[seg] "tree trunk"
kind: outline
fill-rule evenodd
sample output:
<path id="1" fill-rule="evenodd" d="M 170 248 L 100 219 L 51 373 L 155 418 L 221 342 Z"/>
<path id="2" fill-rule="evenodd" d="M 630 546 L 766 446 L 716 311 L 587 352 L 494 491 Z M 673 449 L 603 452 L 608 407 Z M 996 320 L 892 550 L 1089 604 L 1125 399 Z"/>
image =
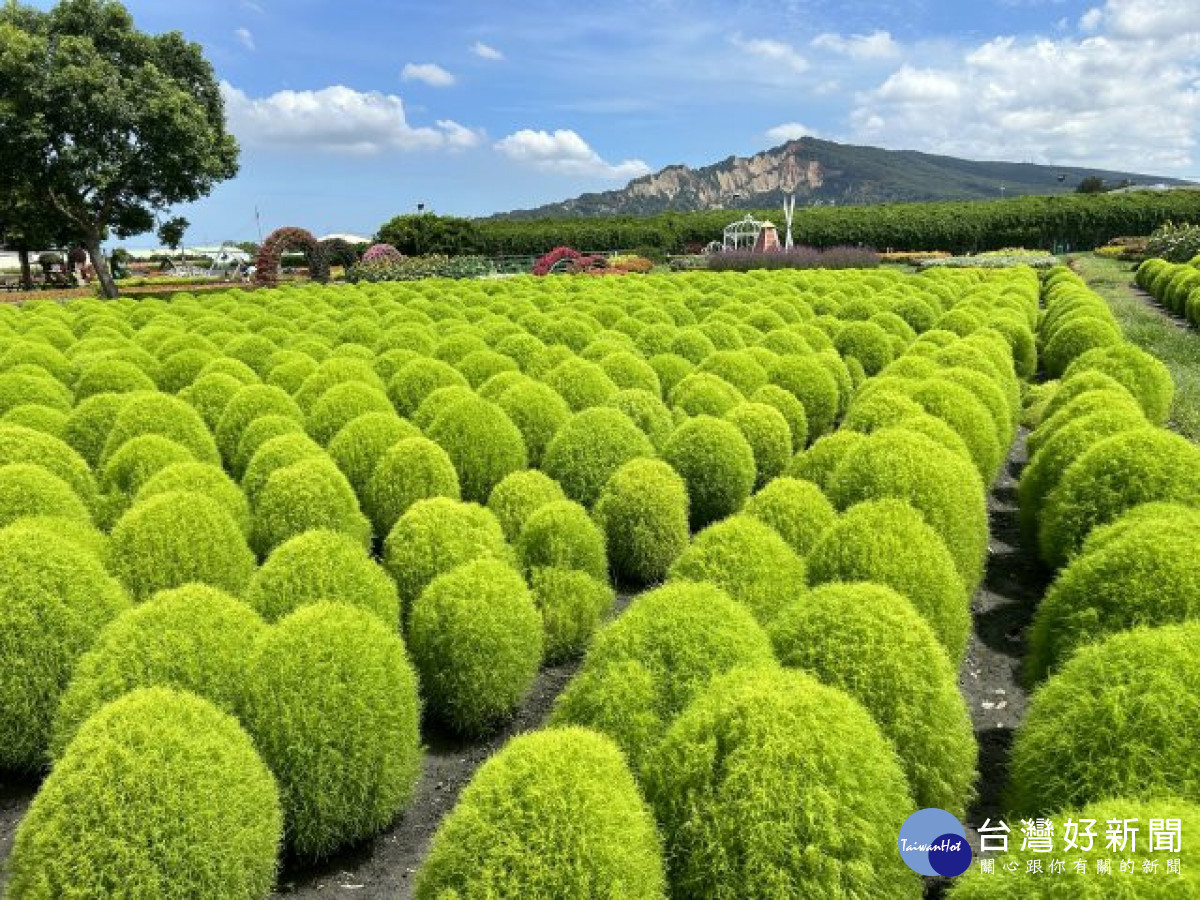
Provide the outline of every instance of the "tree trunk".
<path id="1" fill-rule="evenodd" d="M 20 248 L 18 254 L 20 263 L 22 287 L 27 291 L 32 291 L 34 287 L 30 261 L 30 253 L 28 249 Z"/>
<path id="2" fill-rule="evenodd" d="M 105 298 L 114 299 L 118 296 L 118 290 L 109 268 L 107 260 L 101 251 L 99 237 L 88 237 L 85 246 L 90 256 L 102 289 L 102 293 Z"/>

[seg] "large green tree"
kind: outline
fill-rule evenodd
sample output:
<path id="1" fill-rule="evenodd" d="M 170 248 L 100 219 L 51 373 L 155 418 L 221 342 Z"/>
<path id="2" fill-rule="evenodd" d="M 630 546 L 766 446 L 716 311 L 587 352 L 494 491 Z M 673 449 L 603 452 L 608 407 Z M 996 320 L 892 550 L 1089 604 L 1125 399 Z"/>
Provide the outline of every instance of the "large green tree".
<path id="1" fill-rule="evenodd" d="M 90 253 L 106 296 L 116 296 L 116 286 L 99 245 L 110 233 L 122 238 L 152 229 L 156 212 L 206 196 L 215 184 L 237 173 L 237 141 L 226 131 L 223 104 L 215 74 L 198 46 L 175 32 L 152 36 L 138 31 L 125 7 L 114 0 L 65 0 L 47 13 L 12 3 L 0 11 L 0 192 L 13 191 L 50 205 Z"/>

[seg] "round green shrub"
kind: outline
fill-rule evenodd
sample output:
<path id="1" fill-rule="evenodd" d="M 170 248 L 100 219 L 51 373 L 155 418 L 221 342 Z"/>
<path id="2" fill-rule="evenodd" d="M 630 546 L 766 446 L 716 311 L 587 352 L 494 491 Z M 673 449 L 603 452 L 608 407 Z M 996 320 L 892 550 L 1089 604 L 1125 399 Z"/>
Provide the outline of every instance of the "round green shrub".
<path id="1" fill-rule="evenodd" d="M 748 397 L 751 402 L 772 407 L 781 413 L 788 425 L 790 438 L 790 453 L 797 453 L 806 446 L 808 438 L 808 423 L 804 405 L 790 392 L 775 385 L 764 385 Z"/>
<path id="2" fill-rule="evenodd" d="M 290 433 L 266 441 L 255 453 L 248 464 L 241 478 L 241 487 L 252 505 L 272 474 L 277 470 L 306 459 L 315 458 L 324 459 L 325 455 L 321 447 L 307 435 Z"/>
<path id="3" fill-rule="evenodd" d="M 302 607 L 266 630 L 250 659 L 245 676 L 245 721 L 259 751 L 281 785 L 289 845 L 300 857 L 325 857 L 340 847 L 367 837 L 387 826 L 410 802 L 421 767 L 420 721 L 421 707 L 414 670 L 398 634 L 366 611 L 340 603 L 321 603 Z"/>
<path id="4" fill-rule="evenodd" d="M 513 542 L 517 540 L 525 523 L 532 513 L 548 503 L 567 499 L 558 483 L 538 470 L 522 470 L 508 474 L 492 491 L 488 499 L 487 507 L 495 516 L 503 529 L 506 540 Z"/>
<path id="5" fill-rule="evenodd" d="M 490 895 L 509 897 L 619 897 L 625 900 L 659 900 L 665 896 L 662 852 L 654 822 L 624 759 L 610 740 L 582 729 L 564 728 L 519 735 L 481 767 L 435 835 L 431 848 L 417 875 L 416 898 L 426 900 Z"/>
<path id="6" fill-rule="evenodd" d="M 42 374 L 35 375 L 29 372 L 8 370 L 0 372 L 0 414 L 4 414 L 23 404 L 33 403 L 64 412 L 69 412 L 73 404 L 72 392 L 57 380 Z M 80 394 L 77 399 L 86 399 L 87 394 Z M 149 389 L 153 390 L 153 383 Z"/>
<path id="7" fill-rule="evenodd" d="M 686 484 L 670 465 L 660 460 L 636 459 L 622 465 L 609 479 L 595 505 L 593 513 L 606 538 L 610 563 L 618 578 L 635 585 L 651 584 L 664 579 L 671 565 L 687 546 L 689 538 L 688 498 Z"/>
<path id="8" fill-rule="evenodd" d="M 748 396 L 767 384 L 768 377 L 766 370 L 749 351 L 727 350 L 714 353 L 705 358 L 699 365 L 699 371 L 715 374 L 744 395 Z"/>
<path id="9" fill-rule="evenodd" d="M 543 463 L 544 471 L 559 482 L 569 498 L 590 507 L 596 500 L 611 475 L 624 464 L 634 458 L 654 456 L 654 450 L 648 438 L 627 416 L 615 409 L 604 407 L 595 407 L 576 414 L 557 432 L 547 448 Z"/>
<path id="10" fill-rule="evenodd" d="M 65 432 L 69 413 L 32 403 L 27 403 L 14 407 L 4 414 L 0 421 L 29 428 L 60 439 Z"/>
<path id="11" fill-rule="evenodd" d="M 1147 427 L 1147 422 L 1140 408 L 1132 403 L 1109 402 L 1108 408 L 1084 415 L 1057 428 L 1047 439 L 1039 443 L 1029 462 L 1022 471 L 1018 486 L 1018 500 L 1023 531 L 1030 538 L 1036 538 L 1038 522 L 1042 516 L 1047 498 L 1057 486 L 1070 466 L 1096 444 L 1113 436 Z"/>
<path id="12" fill-rule="evenodd" d="M 215 431 L 217 446 L 226 464 L 232 464 L 236 456 L 240 440 L 248 426 L 259 417 L 270 415 L 280 415 L 299 422 L 303 422 L 303 416 L 294 399 L 280 388 L 262 384 L 252 384 L 244 387 L 231 397 L 222 412 Z"/>
<path id="13" fill-rule="evenodd" d="M 326 456 L 313 456 L 274 470 L 254 499 L 251 544 L 259 554 L 264 556 L 277 546 L 293 536 L 315 529 L 326 529 L 345 533 L 367 547 L 371 538 L 371 524 L 361 511 L 356 497 L 349 483 L 339 469 Z"/>
<path id="14" fill-rule="evenodd" d="M 30 463 L 0 464 L 0 527 L 6 526 L 19 519 L 37 516 L 51 516 L 69 519 L 90 525 L 91 517 L 87 508 L 71 487 L 63 480 L 41 466 Z"/>
<path id="15" fill-rule="evenodd" d="M 1060 377 L 1074 360 L 1090 350 L 1123 344 L 1124 339 L 1117 327 L 1104 319 L 1088 317 L 1079 317 L 1065 323 L 1054 330 L 1053 335 L 1042 351 L 1041 360 L 1047 372 L 1053 377 Z"/>
<path id="16" fill-rule="evenodd" d="M 53 540 L 62 539 L 93 556 L 103 563 L 108 560 L 108 536 L 89 521 L 73 518 L 64 518 L 60 516 L 28 516 L 16 520 L 8 527 L 24 531 L 31 530 L 41 534 L 49 534 Z"/>
<path id="17" fill-rule="evenodd" d="M 154 392 L 130 394 L 117 414 L 99 460 L 101 466 L 129 440 L 147 434 L 160 435 L 186 448 L 199 461 L 220 464 L 221 460 L 215 441 L 200 415 L 189 405 L 176 397 Z"/>
<path id="18" fill-rule="evenodd" d="M 578 569 L 541 567 L 532 570 L 529 577 L 534 602 L 542 617 L 545 640 L 544 656 L 547 663 L 554 664 L 576 657 L 584 651 L 596 629 L 615 604 L 615 594 L 607 582 Z"/>
<path id="19" fill-rule="evenodd" d="M 781 357 L 769 371 L 771 383 L 788 391 L 800 401 L 805 411 L 809 439 L 815 439 L 823 435 L 831 429 L 839 412 L 841 399 L 837 382 L 816 353 L 808 356 L 790 355 Z"/>
<path id="20" fill-rule="evenodd" d="M 328 444 L 328 454 L 347 478 L 358 495 L 365 498 L 370 479 L 379 460 L 392 446 L 405 439 L 422 436 L 422 432 L 408 421 L 390 413 L 375 412 L 361 415 L 344 426 Z"/>
<path id="21" fill-rule="evenodd" d="M 736 425 L 751 448 L 754 456 L 757 475 L 754 487 L 760 488 L 781 473 L 791 460 L 791 433 L 787 421 L 775 408 L 762 403 L 746 402 L 733 407 L 723 417 Z"/>
<path id="22" fill-rule="evenodd" d="M 1151 849 L 1146 831 L 1142 830 L 1135 844 L 1119 855 L 1134 864 L 1127 870 L 1123 864 L 1112 865 L 1110 874 L 1099 874 L 1098 865 L 1101 860 L 1112 860 L 1113 852 L 1101 835 L 1108 821 L 1148 823 L 1134 827 L 1145 829 L 1151 819 L 1180 818 L 1182 833 L 1194 833 L 1200 826 L 1200 807 L 1175 797 L 1166 796 L 1142 802 L 1123 799 L 1106 799 L 1078 809 L 1055 811 L 1054 822 L 1070 820 L 1093 822 L 1096 835 L 1089 850 L 1083 849 L 1083 844 L 1069 851 L 1073 860 L 1085 864 L 1082 873 L 1069 863 L 1062 871 L 1043 874 L 1030 872 L 1030 861 L 1044 858 L 1043 854 L 1022 850 L 1014 837 L 1004 858 L 1014 864 L 996 865 L 993 872 L 985 873 L 974 867 L 955 880 L 946 896 L 950 900 L 997 900 L 1014 897 L 1043 900 L 1066 896 L 1080 900 L 1107 900 L 1118 897 L 1136 897 L 1145 900 L 1169 900 L 1200 895 L 1200 859 L 1186 840 L 1181 840 L 1180 852 L 1170 855 L 1181 860 L 1180 872 L 1175 874 L 1155 869 L 1150 875 L 1142 866 L 1150 862 L 1157 867 L 1162 854 Z M 1061 836 L 1055 835 L 1056 845 Z"/>
<path id="23" fill-rule="evenodd" d="M 499 406 L 477 398 L 455 402 L 442 412 L 426 430 L 427 436 L 443 448 L 457 471 L 463 499 L 485 504 L 493 488 L 509 473 L 526 468 L 528 461 L 523 435 Z"/>
<path id="24" fill-rule="evenodd" d="M 437 359 L 423 357 L 410 361 L 397 372 L 387 386 L 387 394 L 401 415 L 408 416 L 414 413 L 426 396 L 437 388 L 454 385 L 469 386 L 466 378 L 449 364 Z"/>
<path id="25" fill-rule="evenodd" d="M 339 602 L 359 607 L 371 613 L 391 629 L 397 628 L 399 621 L 399 600 L 395 584 L 358 541 L 345 533 L 329 530 L 312 530 L 300 534 L 277 546 L 249 581 L 244 594 L 244 601 L 269 622 L 274 622 L 302 607 L 325 602 Z"/>
<path id="26" fill-rule="evenodd" d="M 571 417 L 570 408 L 562 397 L 548 385 L 533 381 L 526 381 L 514 385 L 504 391 L 496 401 L 498 405 L 521 432 L 526 444 L 530 465 L 536 466 L 541 464 L 546 448 L 557 432 Z"/>
<path id="27" fill-rule="evenodd" d="M 0 465 L 24 463 L 40 465 L 68 484 L 89 509 L 95 508 L 97 499 L 97 484 L 88 463 L 64 441 L 20 425 L 0 424 Z"/>
<path id="28" fill-rule="evenodd" d="M 648 363 L 655 371 L 660 381 L 663 395 L 668 397 L 675 385 L 695 369 L 695 364 L 676 354 L 664 352 L 653 355 L 648 359 Z"/>
<path id="29" fill-rule="evenodd" d="M 490 350 L 479 349 L 470 353 L 458 360 L 456 367 L 466 378 L 471 386 L 477 388 L 484 384 L 490 378 L 500 373 L 507 372 L 516 372 L 520 369 L 513 360 L 503 354 Z"/>
<path id="30" fill-rule="evenodd" d="M 713 682 L 675 721 L 646 766 L 645 789 L 663 833 L 670 881 L 676 897 L 713 898 L 777 898 L 783 896 L 853 896 L 915 900 L 923 895 L 923 879 L 907 867 L 896 850 L 896 834 L 915 808 L 896 752 L 858 701 L 800 671 L 766 668 L 732 673 Z"/>
<path id="31" fill-rule="evenodd" d="M 0 530 L 0 624 L 0 769 L 38 771 L 44 761 L 54 715 L 78 658 L 90 647 L 105 624 L 127 607 L 129 602 L 119 583 L 107 574 L 97 557 L 69 538 L 40 527 L 26 527 L 20 524 Z"/>
<path id="32" fill-rule="evenodd" d="M 58 760 L 83 723 L 106 704 L 140 687 L 164 687 L 193 692 L 234 716 L 240 712 L 244 664 L 266 625 L 251 608 L 217 589 L 201 584 L 192 584 L 158 593 L 144 603 L 124 612 L 105 627 L 90 650 L 79 659 L 60 703 L 51 736 L 49 755 Z"/>
<path id="33" fill-rule="evenodd" d="M 795 456 L 785 471 L 786 475 L 815 483 L 828 494 L 836 468 L 852 449 L 865 442 L 867 436 L 857 431 L 841 429 L 820 438 L 807 449 Z"/>
<path id="34" fill-rule="evenodd" d="M 700 415 L 721 416 L 744 400 L 740 391 L 716 375 L 697 371 L 686 376 L 676 384 L 669 395 L 672 406 L 690 416 Z"/>
<path id="35" fill-rule="evenodd" d="M 656 449 L 661 448 L 674 428 L 674 418 L 669 408 L 656 395 L 642 389 L 626 389 L 614 394 L 606 404 L 622 412 L 643 431 Z"/>
<path id="36" fill-rule="evenodd" d="M 1068 808 L 1112 796 L 1146 799 L 1169 794 L 1194 802 L 1200 794 L 1200 754 L 1196 754 L 1194 724 L 1200 716 L 1200 657 L 1195 650 L 1200 639 L 1200 623 L 1128 630 L 1080 648 L 1035 691 L 1014 740 L 1010 760 L 1011 791 L 1010 808 L 1021 813 Z"/>
<path id="37" fill-rule="evenodd" d="M 710 525 L 698 534 L 670 568 L 670 579 L 696 582 L 708 581 L 722 588 L 735 600 L 745 605 L 760 622 L 767 623 L 790 600 L 807 589 L 805 563 L 773 529 L 748 515 L 737 515 Z"/>
<path id="38" fill-rule="evenodd" d="M 601 405 L 613 394 L 620 389 L 600 365 L 578 357 L 571 357 L 557 365 L 546 374 L 543 381 L 560 395 L 574 412 Z"/>
<path id="39" fill-rule="evenodd" d="M 781 664 L 808 671 L 825 684 L 841 689 L 862 703 L 895 746 L 918 808 L 941 808 L 960 818 L 965 816 L 975 780 L 977 749 L 970 715 L 957 683 L 957 659 L 953 664 L 932 630 L 906 599 L 886 586 L 867 583 L 822 585 L 784 608 L 767 628 Z"/>
<path id="40" fill-rule="evenodd" d="M 769 638 L 747 609 L 711 583 L 672 583 L 638 596 L 624 613 L 597 633 L 580 670 L 557 701 L 550 723 L 590 727 L 612 737 L 627 756 L 635 772 L 640 772 L 647 758 L 673 720 L 712 679 L 737 667 L 773 666 L 775 659 Z"/>
<path id="41" fill-rule="evenodd" d="M 273 884 L 282 829 L 278 788 L 247 734 L 234 718 L 196 695 L 161 688 L 146 688 L 124 695 L 86 721 L 37 794 L 15 836 L 7 895 L 15 900 L 112 896 L 115 890 L 123 894 L 175 900 L 210 897 L 255 899 L 268 896 Z"/>
<path id="42" fill-rule="evenodd" d="M 1042 419 L 1043 425 L 1053 419 L 1066 406 L 1083 394 L 1100 391 L 1107 392 L 1111 396 L 1121 396 L 1136 403 L 1136 399 L 1118 382 L 1113 378 L 1096 370 L 1088 370 L 1074 375 L 1071 379 L 1056 382 L 1059 386 L 1052 397 L 1048 400 L 1044 408 Z"/>
<path id="43" fill-rule="evenodd" d="M 888 334 L 879 324 L 869 321 L 847 322 L 834 338 L 834 347 L 843 357 L 855 359 L 860 363 L 867 376 L 873 376 L 877 374 L 894 359 L 894 350 L 891 339 Z"/>
<path id="44" fill-rule="evenodd" d="M 558 500 L 543 505 L 530 514 L 521 530 L 516 546 L 517 555 L 526 572 L 543 566 L 583 571 L 595 578 L 607 581 L 608 567 L 604 533 L 580 504 L 567 500 Z"/>
<path id="45" fill-rule="evenodd" d="M 124 395 L 114 394 L 101 394 L 87 398 L 74 407 L 68 416 L 61 437 L 63 441 L 76 451 L 89 466 L 97 466 L 111 427 L 126 399 Z"/>
<path id="46" fill-rule="evenodd" d="M 387 535 L 401 515 L 417 500 L 438 496 L 460 499 L 458 475 L 450 458 L 440 446 L 427 438 L 414 437 L 401 440 L 384 453 L 376 464 L 363 496 L 363 505 L 378 535 Z"/>
<path id="47" fill-rule="evenodd" d="M 1058 569 L 1077 552 L 1093 529 L 1118 517 L 1125 511 L 1139 504 L 1157 501 L 1168 501 L 1200 506 L 1200 448 L 1177 434 L 1148 426 L 1126 431 L 1093 444 L 1067 468 L 1057 486 L 1047 497 L 1039 533 L 1039 545 L 1044 561 Z"/>
<path id="48" fill-rule="evenodd" d="M 232 517 L 244 534 L 249 535 L 251 526 L 250 508 L 247 499 L 238 486 L 219 466 L 191 461 L 183 461 L 163 467 L 147 479 L 138 490 L 134 502 L 138 503 L 161 494 L 177 491 L 184 491 L 202 494 L 218 502 Z"/>
<path id="49" fill-rule="evenodd" d="M 875 432 L 849 451 L 835 471 L 827 492 L 835 507 L 843 511 L 864 500 L 895 498 L 908 502 L 942 538 L 967 589 L 972 592 L 982 579 L 989 539 L 986 500 L 982 479 L 970 463 L 923 435 L 901 428 L 889 428 Z"/>
<path id="50" fill-rule="evenodd" d="M 186 491 L 175 491 L 153 496 L 135 505 L 121 517 L 112 530 L 110 544 L 110 567 L 136 601 L 144 600 L 157 592 L 193 582 L 207 584 L 238 595 L 254 569 L 254 557 L 239 526 L 219 502 L 204 495 Z"/>
<path id="51" fill-rule="evenodd" d="M 780 477 L 773 480 L 747 501 L 743 512 L 771 527 L 800 557 L 807 557 L 820 537 L 836 521 L 837 515 L 832 505 L 818 486 L 811 482 L 789 477 Z"/>
<path id="52" fill-rule="evenodd" d="M 684 421 L 672 434 L 663 449 L 663 457 L 683 478 L 687 486 L 689 498 L 689 515 L 691 527 L 698 530 L 713 522 L 737 512 L 751 493 L 756 479 L 754 452 L 738 428 L 730 422 L 708 416 L 700 416 Z"/>
<path id="53" fill-rule="evenodd" d="M 1175 388 L 1170 371 L 1161 360 L 1131 343 L 1124 342 L 1087 351 L 1075 359 L 1062 375 L 1065 380 L 1083 372 L 1092 371 L 1100 372 L 1114 378 L 1136 398 L 1148 418 L 1153 424 L 1162 425 L 1167 421 Z"/>
<path id="54" fill-rule="evenodd" d="M 436 577 L 415 601 L 409 625 L 409 642 L 430 712 L 455 731 L 468 736 L 482 736 L 512 714 L 532 684 L 541 663 L 544 643 L 542 619 L 521 575 L 505 563 L 495 558 L 477 558 Z"/>
<path id="55" fill-rule="evenodd" d="M 1117 390 L 1100 389 L 1087 391 L 1079 394 L 1051 415 L 1038 421 L 1027 439 L 1027 451 L 1030 458 L 1034 457 L 1049 439 L 1078 420 L 1099 412 L 1121 412 L 1127 420 L 1146 423 L 1142 407 L 1123 389 Z"/>
<path id="56" fill-rule="evenodd" d="M 889 587 L 906 598 L 929 625 L 950 658 L 956 664 L 965 657 L 971 629 L 970 599 L 952 556 L 943 541 L 914 508 L 901 500 L 886 499 L 859 503 L 847 510 L 818 540 L 807 559 L 809 580 L 815 585 L 833 582 L 872 582 Z"/>
<path id="57" fill-rule="evenodd" d="M 433 498 L 415 502 L 399 519 L 384 543 L 384 566 L 396 582 L 405 618 L 426 586 L 438 575 L 476 559 L 491 558 L 509 562 L 515 559 L 505 540 L 503 530 L 495 517 L 483 507 L 446 498 Z"/>
<path id="58" fill-rule="evenodd" d="M 157 434 L 144 434 L 126 441 L 118 450 L 109 457 L 101 472 L 100 487 L 106 494 L 118 493 L 127 496 L 135 495 L 148 480 L 164 468 L 180 463 L 195 462 L 195 458 L 189 450 L 176 442 Z"/>
<path id="59" fill-rule="evenodd" d="M 393 414 L 394 410 L 390 400 L 380 388 L 356 380 L 336 385 L 330 388 L 314 403 L 305 420 L 309 435 L 325 446 L 347 424 L 362 415 L 369 413 Z"/>
<path id="60" fill-rule="evenodd" d="M 276 414 L 267 414 L 253 420 L 243 431 L 233 458 L 229 464 L 230 471 L 240 477 L 259 448 L 268 441 L 276 437 L 305 433 L 302 425 L 296 420 L 287 416 Z"/>
<path id="61" fill-rule="evenodd" d="M 1110 537 L 1102 535 L 1095 545 L 1090 542 L 1062 571 L 1037 608 L 1032 625 L 1026 671 L 1031 680 L 1041 679 L 1082 645 L 1139 625 L 1160 625 L 1200 618 L 1200 563 L 1194 551 L 1195 537 L 1200 526 L 1200 512 L 1166 506 L 1163 515 L 1149 509 L 1149 516 L 1126 516 L 1106 528 L 1119 531 Z"/>

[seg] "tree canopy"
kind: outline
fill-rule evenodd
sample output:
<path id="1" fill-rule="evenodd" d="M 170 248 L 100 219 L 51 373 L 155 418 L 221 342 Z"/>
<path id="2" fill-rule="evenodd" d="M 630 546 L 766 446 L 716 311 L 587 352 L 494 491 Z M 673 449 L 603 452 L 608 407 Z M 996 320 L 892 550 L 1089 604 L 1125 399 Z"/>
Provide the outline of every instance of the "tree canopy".
<path id="1" fill-rule="evenodd" d="M 225 128 L 223 103 L 215 73 L 198 46 L 174 32 L 151 36 L 137 30 L 127 9 L 115 0 L 64 0 L 46 13 L 14 3 L 0 9 L 0 193 L 12 191 L 32 203 L 47 205 L 70 226 L 73 236 L 88 248 L 107 295 L 115 297 L 116 289 L 99 246 L 110 233 L 125 237 L 152 229 L 156 212 L 206 196 L 215 184 L 237 173 L 238 145 Z"/>

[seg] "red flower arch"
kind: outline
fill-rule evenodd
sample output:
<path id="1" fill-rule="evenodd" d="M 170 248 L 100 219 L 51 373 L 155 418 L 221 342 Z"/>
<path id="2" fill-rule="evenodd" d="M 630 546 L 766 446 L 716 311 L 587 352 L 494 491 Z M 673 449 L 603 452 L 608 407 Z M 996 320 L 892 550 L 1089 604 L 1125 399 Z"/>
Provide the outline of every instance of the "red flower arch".
<path id="1" fill-rule="evenodd" d="M 308 230 L 295 227 L 284 227 L 273 231 L 264 241 L 260 248 L 256 261 L 255 283 L 264 286 L 272 286 L 278 283 L 281 257 L 288 250 L 302 249 L 308 259 L 310 276 L 315 281 L 325 282 L 329 280 L 329 272 L 328 263 L 317 240 Z"/>
<path id="2" fill-rule="evenodd" d="M 531 273 L 538 276 L 543 276 L 552 272 L 557 264 L 563 260 L 576 260 L 584 255 L 570 247 L 561 246 L 555 248 L 536 261 Z"/>

